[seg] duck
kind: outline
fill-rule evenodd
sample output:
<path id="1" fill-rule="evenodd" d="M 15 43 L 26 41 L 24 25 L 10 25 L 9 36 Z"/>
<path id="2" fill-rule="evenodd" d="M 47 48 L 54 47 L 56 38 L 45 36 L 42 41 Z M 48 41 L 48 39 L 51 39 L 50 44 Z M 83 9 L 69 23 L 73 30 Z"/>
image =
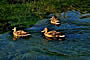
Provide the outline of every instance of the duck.
<path id="1" fill-rule="evenodd" d="M 60 38 L 64 38 L 65 36 L 64 34 L 63 36 L 61 32 L 54 31 L 56 30 L 50 31 L 48 33 L 48 28 L 44 28 L 44 30 L 40 32 L 43 32 L 45 37 L 54 39 L 63 40 Z"/>
<path id="2" fill-rule="evenodd" d="M 17 32 L 16 27 L 15 27 L 11 30 L 13 30 L 13 33 L 14 37 L 23 37 L 31 35 L 32 34 L 29 34 L 26 32 L 22 30 L 18 30 Z"/>
<path id="3" fill-rule="evenodd" d="M 61 24 L 59 20 L 56 18 L 54 17 L 56 16 L 52 16 L 52 18 L 50 18 L 50 23 L 54 25 L 59 26 Z"/>

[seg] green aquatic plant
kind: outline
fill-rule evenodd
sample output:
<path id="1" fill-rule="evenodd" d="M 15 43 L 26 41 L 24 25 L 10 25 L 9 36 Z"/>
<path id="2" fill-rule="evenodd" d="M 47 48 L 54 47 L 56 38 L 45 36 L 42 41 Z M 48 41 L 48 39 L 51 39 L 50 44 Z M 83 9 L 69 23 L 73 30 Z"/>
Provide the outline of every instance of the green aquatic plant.
<path id="1" fill-rule="evenodd" d="M 89 0 L 34 0 L 29 2 L 29 0 L 27 2 L 23 2 L 26 0 L 22 0 L 24 1 L 21 3 L 18 2 L 20 1 L 14 0 L 12 1 L 18 1 L 15 3 L 8 3 L 8 0 L 0 0 L 0 21 L 3 20 L 9 21 L 8 22 L 11 26 L 11 27 L 19 25 L 23 25 L 22 24 L 26 26 L 24 27 L 29 27 L 29 25 L 35 24 L 37 21 L 47 17 L 49 14 L 55 14 L 55 15 L 59 13 L 64 12 L 68 10 L 74 10 L 72 9 L 76 10 L 80 10 L 81 13 L 86 13 L 84 11 L 90 12 L 89 4 Z"/>

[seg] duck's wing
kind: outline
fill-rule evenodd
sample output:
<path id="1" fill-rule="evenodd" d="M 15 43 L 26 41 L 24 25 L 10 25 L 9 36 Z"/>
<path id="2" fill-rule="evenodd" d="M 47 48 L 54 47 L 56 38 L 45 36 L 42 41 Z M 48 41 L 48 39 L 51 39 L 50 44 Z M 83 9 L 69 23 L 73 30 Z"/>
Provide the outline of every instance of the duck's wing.
<path id="1" fill-rule="evenodd" d="M 51 31 L 47 33 L 50 35 L 55 36 L 56 35 L 56 31 Z"/>
<path id="2" fill-rule="evenodd" d="M 24 30 L 18 30 L 17 33 L 19 35 L 26 35 L 28 33 L 23 31 Z"/>
<path id="3" fill-rule="evenodd" d="M 21 33 L 22 31 L 23 30 L 19 30 L 15 32 Z"/>
<path id="4" fill-rule="evenodd" d="M 15 34 L 20 35 L 21 33 L 21 31 L 16 31 Z"/>
<path id="5" fill-rule="evenodd" d="M 27 34 L 27 32 L 23 31 L 22 32 L 23 34 Z"/>
<path id="6" fill-rule="evenodd" d="M 56 31 L 50 31 L 47 33 L 56 33 Z"/>
<path id="7" fill-rule="evenodd" d="M 60 32 L 56 32 L 56 34 L 63 34 Z"/>

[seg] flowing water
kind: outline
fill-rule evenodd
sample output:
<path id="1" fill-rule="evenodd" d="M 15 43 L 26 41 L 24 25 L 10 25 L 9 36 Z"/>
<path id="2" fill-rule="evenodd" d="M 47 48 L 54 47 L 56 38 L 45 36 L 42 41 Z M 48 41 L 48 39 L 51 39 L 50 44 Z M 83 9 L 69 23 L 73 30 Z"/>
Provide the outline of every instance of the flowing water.
<path id="1" fill-rule="evenodd" d="M 58 19 L 59 17 L 61 21 L 61 26 L 56 26 L 49 24 L 49 19 L 44 19 L 40 21 L 38 21 L 35 25 L 31 27 L 26 29 L 26 30 L 32 34 L 32 36 L 27 38 L 20 38 L 16 40 L 13 40 L 13 38 L 11 34 L 10 33 L 10 32 L 5 33 L 1 34 L 0 35 L 0 60 L 90 60 L 90 17 L 82 18 L 81 17 L 88 15 L 90 16 L 89 12 L 88 14 L 82 14 L 77 11 L 72 10 L 74 11 L 70 11 L 63 13 L 62 12 L 60 18 L 58 15 Z M 57 30 L 64 33 L 66 36 L 65 40 L 63 41 L 49 40 L 48 42 L 48 40 L 43 38 L 40 31 L 44 29 L 46 27 L 47 27 L 51 30 Z"/>

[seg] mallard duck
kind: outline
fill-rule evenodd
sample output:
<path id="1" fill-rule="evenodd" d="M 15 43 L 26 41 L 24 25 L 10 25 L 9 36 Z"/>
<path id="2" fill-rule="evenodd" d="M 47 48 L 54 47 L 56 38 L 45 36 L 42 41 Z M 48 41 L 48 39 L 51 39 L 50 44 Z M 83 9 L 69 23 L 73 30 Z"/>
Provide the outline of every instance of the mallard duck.
<path id="1" fill-rule="evenodd" d="M 44 28 L 44 30 L 40 32 L 43 32 L 45 37 L 57 39 L 58 37 L 59 40 L 63 40 L 60 38 L 64 38 L 66 36 L 61 34 L 63 33 L 59 32 L 58 32 L 54 30 L 55 31 L 49 31 L 48 33 L 48 28 Z"/>
<path id="2" fill-rule="evenodd" d="M 31 35 L 32 34 L 27 34 L 27 32 L 25 32 L 22 30 L 20 30 L 16 31 L 16 27 L 15 26 L 13 30 L 12 28 L 13 31 L 13 35 L 16 37 L 22 37 Z"/>
<path id="3" fill-rule="evenodd" d="M 56 18 L 54 17 L 56 16 L 52 16 L 51 20 L 50 18 L 50 23 L 54 25 L 59 26 L 60 25 L 60 21 Z"/>

